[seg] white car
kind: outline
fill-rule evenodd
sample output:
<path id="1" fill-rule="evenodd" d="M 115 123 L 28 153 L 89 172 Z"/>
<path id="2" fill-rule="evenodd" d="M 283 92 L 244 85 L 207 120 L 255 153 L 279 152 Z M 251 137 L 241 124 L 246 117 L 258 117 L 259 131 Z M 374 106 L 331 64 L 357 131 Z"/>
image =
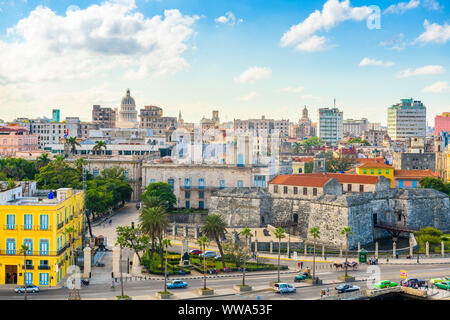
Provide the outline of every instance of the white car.
<path id="1" fill-rule="evenodd" d="M 203 254 L 204 253 L 200 254 L 200 257 L 213 258 L 215 258 L 217 254 L 216 253 L 215 251 L 207 251 Z"/>
<path id="2" fill-rule="evenodd" d="M 275 291 L 278 293 L 294 293 L 296 292 L 296 288 L 293 286 L 287 283 L 276 283 L 274 286 Z"/>
<path id="3" fill-rule="evenodd" d="M 27 285 L 26 292 L 29 293 L 35 293 L 40 291 L 39 287 L 38 287 L 34 285 Z M 23 286 L 16 288 L 15 291 L 17 293 L 25 293 L 25 287 Z"/>

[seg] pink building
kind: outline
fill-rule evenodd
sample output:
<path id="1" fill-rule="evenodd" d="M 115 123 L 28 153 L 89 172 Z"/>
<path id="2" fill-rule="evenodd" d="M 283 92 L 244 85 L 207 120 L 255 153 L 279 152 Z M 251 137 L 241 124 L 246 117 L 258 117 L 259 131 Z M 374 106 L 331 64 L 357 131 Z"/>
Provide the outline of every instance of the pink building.
<path id="1" fill-rule="evenodd" d="M 29 134 L 26 128 L 22 127 L 12 126 L 0 126 L 0 157 L 6 157 L 15 156 L 15 153 L 19 151 L 30 151 L 39 149 L 38 140 L 38 136 L 35 134 Z"/>
<path id="2" fill-rule="evenodd" d="M 435 124 L 434 135 L 437 136 L 441 135 L 441 134 L 442 131 L 446 132 L 450 132 L 450 113 L 446 112 L 439 116 L 436 116 L 435 119 Z"/>

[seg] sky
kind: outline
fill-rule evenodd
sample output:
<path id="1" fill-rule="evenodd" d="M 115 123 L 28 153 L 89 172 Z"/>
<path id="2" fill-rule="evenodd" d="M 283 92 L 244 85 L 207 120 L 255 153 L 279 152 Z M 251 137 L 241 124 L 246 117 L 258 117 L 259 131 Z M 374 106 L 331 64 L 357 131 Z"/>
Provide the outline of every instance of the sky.
<path id="1" fill-rule="evenodd" d="M 128 87 L 139 109 L 147 105 L 159 105 L 167 116 L 178 116 L 180 109 L 185 121 L 198 122 L 203 116 L 210 118 L 212 110 L 219 110 L 221 121 L 254 118 L 288 119 L 296 123 L 301 116 L 301 110 L 306 105 L 313 121 L 317 121 L 317 109 L 337 105 L 344 113 L 344 119 L 368 118 L 372 122 L 387 123 L 387 108 L 405 98 L 420 99 L 427 107 L 427 123 L 433 127 L 435 115 L 450 111 L 450 3 L 442 0 L 310 0 L 279 0 L 273 1 L 251 0 L 114 0 L 94 1 L 38 0 L 0 0 L 0 119 L 10 121 L 17 117 L 51 117 L 51 109 L 61 109 L 61 117 L 78 116 L 83 120 L 91 121 L 92 105 L 99 104 L 104 107 L 118 107 Z"/>

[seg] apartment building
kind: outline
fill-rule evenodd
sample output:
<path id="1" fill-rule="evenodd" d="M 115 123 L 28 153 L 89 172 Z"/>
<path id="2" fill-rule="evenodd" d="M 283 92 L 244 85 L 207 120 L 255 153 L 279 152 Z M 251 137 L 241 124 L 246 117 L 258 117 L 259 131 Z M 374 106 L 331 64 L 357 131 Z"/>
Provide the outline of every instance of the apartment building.
<path id="1" fill-rule="evenodd" d="M 412 99 L 401 99 L 401 102 L 388 108 L 388 134 L 391 139 L 395 141 L 408 141 L 410 137 L 426 137 L 426 108 L 421 101 L 419 101 Z"/>
<path id="2" fill-rule="evenodd" d="M 322 108 L 318 110 L 318 117 L 319 121 L 318 126 L 318 136 L 326 143 L 330 145 L 336 145 L 343 137 L 344 132 L 343 123 L 343 112 L 336 108 Z"/>

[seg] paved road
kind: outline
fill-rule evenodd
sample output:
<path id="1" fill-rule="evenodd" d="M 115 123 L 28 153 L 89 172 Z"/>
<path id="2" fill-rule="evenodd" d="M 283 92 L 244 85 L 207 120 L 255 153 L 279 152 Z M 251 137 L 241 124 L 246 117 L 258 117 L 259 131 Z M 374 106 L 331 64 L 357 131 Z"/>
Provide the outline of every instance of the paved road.
<path id="1" fill-rule="evenodd" d="M 265 292 L 247 295 L 235 295 L 223 297 L 214 297 L 209 299 L 221 299 L 225 300 L 236 299 L 246 299 L 250 300 L 257 299 L 258 295 L 262 300 L 267 299 L 292 299 L 296 300 L 305 299 L 318 299 L 320 289 L 329 288 L 332 293 L 332 284 L 320 286 L 308 286 L 297 288 L 297 293 L 281 296 L 275 293 Z M 163 280 L 135 280 L 124 283 L 124 289 L 126 294 L 131 296 L 136 295 L 140 295 L 153 294 L 161 290 L 163 286 Z M 404 268 L 408 273 L 409 277 L 427 278 L 450 275 L 450 265 L 408 266 Z M 92 299 L 111 298 L 120 294 L 120 287 L 118 284 L 115 289 L 112 289 L 110 284 L 99 284 L 81 288 L 80 294 L 83 299 Z M 41 293 L 28 295 L 30 300 L 39 299 L 63 300 L 68 298 L 68 289 L 64 288 L 62 289 L 43 289 Z M 216 278 L 207 280 L 207 286 L 213 289 L 231 288 L 235 284 L 241 283 L 241 278 L 237 277 L 235 278 Z M 255 287 L 268 286 L 270 281 L 276 280 L 276 272 L 272 275 L 248 274 L 246 283 Z M 401 266 L 381 266 L 381 279 L 386 279 L 394 281 L 400 281 L 400 272 Z M 176 293 L 192 291 L 196 288 L 203 286 L 203 279 L 195 279 L 186 281 L 190 284 L 188 288 L 173 290 Z M 11 289 L 0 289 L 0 299 L 9 299 L 16 300 L 23 299 L 23 295 L 13 293 Z M 327 271 L 325 272 L 319 272 L 318 275 L 322 280 L 335 280 L 342 272 Z M 367 268 L 362 268 L 358 271 L 352 272 L 350 274 L 359 278 L 369 276 L 365 272 Z M 281 281 L 293 283 L 294 274 L 281 275 Z M 355 283 L 363 289 L 367 288 L 364 281 Z"/>

